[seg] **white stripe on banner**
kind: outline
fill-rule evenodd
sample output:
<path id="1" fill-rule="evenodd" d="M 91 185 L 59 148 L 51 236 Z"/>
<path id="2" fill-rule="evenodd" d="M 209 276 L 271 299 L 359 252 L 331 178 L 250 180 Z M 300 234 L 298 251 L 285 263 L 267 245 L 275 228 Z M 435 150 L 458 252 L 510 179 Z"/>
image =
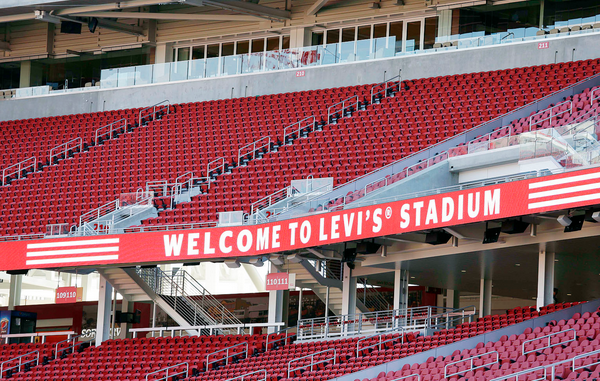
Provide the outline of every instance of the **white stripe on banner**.
<path id="1" fill-rule="evenodd" d="M 534 189 L 551 186 L 567 184 L 575 182 L 596 179 L 600 178 L 600 172 L 594 173 L 576 176 L 573 176 L 559 179 L 543 181 L 532 183 L 529 184 L 529 189 Z"/>
<path id="2" fill-rule="evenodd" d="M 529 199 L 541 198 L 544 197 L 573 193 L 590 190 L 600 188 L 600 183 L 593 183 L 589 184 L 583 185 L 564 188 L 560 188 L 552 190 L 533 193 L 529 193 Z"/>
<path id="3" fill-rule="evenodd" d="M 41 251 L 27 252 L 26 256 L 29 257 L 52 256 L 63 255 L 72 255 L 85 254 L 96 253 L 115 252 L 119 252 L 119 246 L 106 246 L 108 247 L 92 248 L 83 248 L 73 249 L 55 250 Z"/>
<path id="4" fill-rule="evenodd" d="M 117 260 L 119 255 L 103 255 L 101 256 L 78 257 L 66 258 L 57 258 L 47 259 L 27 260 L 25 265 L 34 265 L 57 264 L 72 263 L 85 262 L 100 261 Z"/>
<path id="5" fill-rule="evenodd" d="M 574 203 L 576 202 L 587 201 L 598 199 L 600 199 L 600 193 L 589 194 L 585 195 L 572 197 L 568 198 L 564 198 L 534 203 L 528 205 L 528 209 L 534 209 L 543 207 Z"/>
<path id="6" fill-rule="evenodd" d="M 44 248 L 63 247 L 85 245 L 93 245 L 110 244 L 119 243 L 119 238 L 112 238 L 108 239 L 97 239 L 89 240 L 71 241 L 51 242 L 47 243 L 27 244 L 27 249 L 39 249 Z"/>

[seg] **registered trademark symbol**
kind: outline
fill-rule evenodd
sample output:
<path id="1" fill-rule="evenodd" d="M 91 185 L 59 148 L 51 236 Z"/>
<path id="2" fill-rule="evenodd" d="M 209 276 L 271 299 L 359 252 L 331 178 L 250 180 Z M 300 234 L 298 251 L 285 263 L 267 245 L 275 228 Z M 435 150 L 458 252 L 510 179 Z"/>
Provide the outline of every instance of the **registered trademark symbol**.
<path id="1" fill-rule="evenodd" d="M 392 215 L 392 208 L 388 206 L 386 209 L 385 213 L 385 217 L 388 219 L 390 219 Z"/>

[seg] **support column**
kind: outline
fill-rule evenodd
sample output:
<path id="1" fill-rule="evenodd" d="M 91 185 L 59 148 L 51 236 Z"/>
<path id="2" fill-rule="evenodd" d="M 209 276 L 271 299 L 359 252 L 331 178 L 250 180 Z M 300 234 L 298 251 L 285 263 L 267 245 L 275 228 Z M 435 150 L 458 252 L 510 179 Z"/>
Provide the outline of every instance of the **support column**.
<path id="1" fill-rule="evenodd" d="M 290 29 L 290 48 L 299 48 L 312 45 L 312 32 L 310 28 L 300 27 Z"/>
<path id="2" fill-rule="evenodd" d="M 540 248 L 538 260 L 538 277 L 537 300 L 536 304 L 538 309 L 549 304 L 553 303 L 554 275 L 555 253 L 546 253 L 545 248 Z"/>
<path id="3" fill-rule="evenodd" d="M 155 54 L 155 64 L 158 63 L 164 63 L 171 62 L 173 57 L 173 45 L 169 43 L 160 43 L 156 45 Z"/>
<path id="4" fill-rule="evenodd" d="M 452 19 L 452 10 L 442 10 L 438 12 L 438 32 L 437 37 L 443 37 L 451 35 Z"/>
<path id="5" fill-rule="evenodd" d="M 408 305 L 408 271 L 401 268 L 401 262 L 397 262 L 395 270 L 394 287 L 394 291 L 393 306 L 394 310 L 402 310 L 407 309 Z"/>
<path id="6" fill-rule="evenodd" d="M 483 317 L 491 314 L 492 287 L 492 280 L 490 279 L 481 278 L 480 283 L 480 300 L 479 313 L 479 317 Z"/>
<path id="7" fill-rule="evenodd" d="M 455 309 L 460 308 L 460 292 L 457 290 L 446 289 L 446 293 L 447 291 L 446 300 L 446 307 Z"/>
<path id="8" fill-rule="evenodd" d="M 95 342 L 97 347 L 104 341 L 108 340 L 109 335 L 111 308 L 111 300 L 113 288 L 111 284 L 100 274 L 99 296 Z"/>
<path id="9" fill-rule="evenodd" d="M 22 283 L 22 279 L 23 275 L 11 275 L 10 278 L 9 295 L 8 306 L 8 310 L 14 310 L 16 306 L 20 306 L 21 295 Z"/>
<path id="10" fill-rule="evenodd" d="M 325 318 L 329 317 L 329 313 L 330 297 L 330 289 L 328 286 L 326 289 L 326 293 L 325 310 Z"/>
<path id="11" fill-rule="evenodd" d="M 123 313 L 134 312 L 134 303 L 126 300 L 124 296 L 121 305 L 121 312 Z M 120 326 L 121 332 L 120 330 L 119 338 L 123 339 L 131 337 L 129 333 L 129 329 L 131 328 L 131 324 L 125 323 L 121 323 Z"/>
<path id="12" fill-rule="evenodd" d="M 268 318 L 268 323 L 277 323 L 283 321 L 283 291 L 279 290 L 273 290 L 269 292 Z M 268 327 L 268 333 L 273 333 L 277 329 L 273 327 Z"/>
<path id="13" fill-rule="evenodd" d="M 20 82 L 19 87 L 21 88 L 30 87 L 31 85 L 31 61 L 22 61 L 20 65 Z"/>
<path id="14" fill-rule="evenodd" d="M 342 302 L 342 309 L 341 314 L 344 315 L 354 314 L 356 310 L 356 287 L 357 289 L 356 277 L 352 277 L 352 271 L 346 262 L 343 266 Z"/>

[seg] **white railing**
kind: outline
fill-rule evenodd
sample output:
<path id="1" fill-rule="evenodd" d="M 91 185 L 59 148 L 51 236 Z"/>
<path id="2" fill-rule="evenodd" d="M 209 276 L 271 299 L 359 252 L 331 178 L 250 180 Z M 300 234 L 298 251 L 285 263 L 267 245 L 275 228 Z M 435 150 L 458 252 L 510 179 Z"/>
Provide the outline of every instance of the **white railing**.
<path id="1" fill-rule="evenodd" d="M 5 185 L 5 179 L 17 173 L 17 179 L 20 179 L 22 176 L 22 172 L 30 168 L 33 168 L 33 172 L 37 171 L 36 170 L 37 161 L 36 157 L 31 157 L 18 163 L 9 166 L 3 169 L 2 174 L 2 185 Z"/>
<path id="2" fill-rule="evenodd" d="M 361 352 L 367 349 L 377 347 L 380 351 L 383 344 L 390 342 L 399 341 L 403 344 L 404 342 L 405 330 L 402 326 L 394 329 L 377 334 L 366 337 L 358 340 L 356 344 L 356 357 L 359 357 Z M 378 337 L 378 341 L 374 344 L 369 345 L 361 347 L 361 343 L 372 339 Z M 386 335 L 399 335 L 385 340 L 382 339 Z"/>
<path id="3" fill-rule="evenodd" d="M 499 353 L 496 351 L 491 351 L 486 353 L 473 356 L 460 360 L 446 364 L 444 368 L 444 377 L 447 378 L 464 373 L 478 369 L 488 367 L 499 362 Z M 448 369 L 452 367 L 465 362 L 469 363 L 468 367 L 462 370 L 458 370 L 453 373 L 448 373 Z M 475 365 L 474 362 L 478 359 L 482 359 L 483 363 L 480 365 Z M 484 357 L 492 357 L 486 363 Z M 493 357 L 495 354 L 495 359 Z"/>
<path id="4" fill-rule="evenodd" d="M 391 79 L 375 85 L 371 87 L 371 92 L 370 103 L 373 104 L 376 98 L 383 92 L 383 97 L 387 97 L 388 89 L 393 88 L 393 86 L 397 86 L 396 91 L 399 91 L 399 87 L 401 83 L 401 76 L 399 75 L 392 78 Z"/>
<path id="5" fill-rule="evenodd" d="M 552 123 L 552 119 L 557 117 L 567 112 L 572 114 L 573 106 L 573 102 L 569 100 L 570 101 L 566 101 L 556 104 L 558 105 L 553 106 L 548 109 L 541 110 L 534 114 L 529 117 L 529 131 L 531 131 L 534 125 L 542 125 L 544 121 L 549 121 L 551 127 Z M 544 114 L 549 111 L 550 115 L 542 119 L 533 122 L 533 120 L 536 116 Z M 565 105 L 568 107 L 564 110 L 559 110 Z M 557 113 L 554 112 L 555 109 L 559 109 Z"/>
<path id="6" fill-rule="evenodd" d="M 308 132 L 312 132 L 315 127 L 316 123 L 316 118 L 314 115 L 305 118 L 288 126 L 284 128 L 283 133 L 283 137 L 282 144 L 286 144 L 286 138 L 291 135 L 296 134 L 296 138 L 300 138 L 301 133 L 305 128 Z"/>
<path id="7" fill-rule="evenodd" d="M 86 223 L 88 223 L 98 219 L 101 217 L 118 210 L 119 206 L 119 199 L 116 199 L 105 204 L 80 216 L 80 220 L 79 225 L 81 227 Z"/>
<path id="8" fill-rule="evenodd" d="M 128 330 L 132 335 L 133 338 L 137 338 L 139 333 L 151 333 L 153 338 L 155 333 L 159 333 L 158 337 L 164 337 L 166 332 L 168 337 L 176 337 L 179 332 L 179 336 L 183 336 L 186 332 L 198 331 L 196 332 L 209 331 L 210 336 L 223 331 L 231 331 L 236 330 L 238 335 L 252 334 L 252 330 L 256 328 L 271 328 L 283 326 L 286 323 L 280 322 L 277 323 L 259 323 L 237 324 L 226 324 L 206 325 L 182 327 L 184 326 L 166 327 L 142 328 L 132 328 Z"/>
<path id="9" fill-rule="evenodd" d="M 170 112 L 170 103 L 167 99 L 163 101 L 158 103 L 152 106 L 150 106 L 141 110 L 140 110 L 138 118 L 138 126 L 142 127 L 142 119 L 147 116 L 154 116 L 158 113 L 166 109 L 168 115 Z"/>
<path id="10" fill-rule="evenodd" d="M 349 109 L 354 106 L 354 111 L 358 111 L 359 105 L 359 95 L 354 95 L 350 97 L 327 108 L 327 124 L 331 124 L 332 120 L 331 116 L 336 114 L 340 111 L 340 118 L 343 118 L 345 110 Z"/>
<path id="11" fill-rule="evenodd" d="M 421 377 L 420 374 L 415 374 L 417 373 L 405 376 L 404 376 L 390 380 L 391 381 L 398 381 L 405 380 L 409 379 L 416 378 L 416 381 L 421 381 Z M 410 381 L 415 381 L 413 380 L 412 380 Z"/>
<path id="12" fill-rule="evenodd" d="M 0 363 L 0 379 L 4 378 L 4 373 L 10 371 L 9 379 L 12 375 L 12 370 L 17 368 L 17 372 L 21 372 L 21 367 L 31 363 L 35 362 L 35 366 L 39 365 L 40 356 L 39 349 L 31 352 L 18 356 Z M 33 354 L 36 356 L 31 359 L 24 359 L 27 357 Z M 16 366 L 11 364 L 18 360 L 18 364 Z"/>
<path id="13" fill-rule="evenodd" d="M 590 105 L 593 105 L 593 102 L 598 99 L 600 99 L 600 87 L 595 89 L 594 88 L 591 92 L 590 97 Z M 596 93 L 597 95 L 594 94 Z"/>
<path id="14" fill-rule="evenodd" d="M 152 372 L 146 374 L 145 379 L 147 381 L 151 375 L 158 374 L 165 371 L 165 376 L 160 378 L 154 378 L 152 379 L 158 381 L 160 380 L 164 380 L 166 381 L 171 379 L 168 377 L 172 377 L 182 375 L 186 378 L 189 376 L 189 362 L 183 362 L 178 364 L 169 366 Z M 185 370 L 172 372 L 170 374 L 170 370 L 179 368 L 183 368 L 181 367 L 185 366 Z"/>
<path id="15" fill-rule="evenodd" d="M 127 130 L 127 124 L 128 120 L 125 118 L 118 120 L 102 127 L 101 127 L 95 131 L 95 139 L 94 141 L 97 146 L 100 138 L 106 135 L 109 135 L 109 139 L 113 139 L 113 133 L 118 130 L 122 128 L 125 133 Z"/>
<path id="16" fill-rule="evenodd" d="M 67 157 L 68 151 L 75 148 L 79 148 L 79 152 L 81 152 L 83 147 L 83 141 L 81 137 L 77 137 L 65 143 L 63 143 L 51 149 L 49 153 L 49 165 L 52 165 L 52 158 L 64 154 L 65 160 Z"/>
<path id="17" fill-rule="evenodd" d="M 554 346 L 566 344 L 570 342 L 576 341 L 577 337 L 576 334 L 576 330 L 572 329 L 567 329 L 567 330 L 556 332 L 543 336 L 528 340 L 522 343 L 522 354 L 525 355 L 529 353 L 540 351 L 545 349 L 554 347 Z M 535 348 L 530 350 L 526 350 L 526 345 L 543 339 L 547 339 L 547 344 L 544 344 L 544 346 Z M 569 333 L 567 332 L 573 332 L 573 338 L 566 338 L 562 340 L 557 343 L 552 343 L 552 338 L 556 336 Z"/>
<path id="18" fill-rule="evenodd" d="M 220 169 L 222 174 L 225 170 L 225 159 L 224 157 L 220 157 L 218 158 L 213 160 L 207 164 L 206 169 L 206 177 L 210 179 L 210 175 L 212 171 L 218 170 Z M 212 165 L 214 164 L 218 164 L 216 166 Z"/>
<path id="19" fill-rule="evenodd" d="M 51 336 L 66 336 L 69 340 L 74 333 L 75 335 L 75 331 L 55 331 L 53 332 L 36 332 L 32 333 L 10 334 L 5 334 L 0 336 L 0 341 L 4 343 L 4 344 L 8 344 L 11 338 L 30 338 L 30 343 L 34 343 L 36 337 L 41 337 L 41 343 L 46 343 L 46 337 Z"/>
<path id="20" fill-rule="evenodd" d="M 266 196 L 256 201 L 251 204 L 251 215 L 276 203 L 290 196 L 291 185 L 286 187 L 278 190 L 273 193 Z"/>
<path id="21" fill-rule="evenodd" d="M 168 196 L 169 190 L 169 186 L 171 186 L 167 180 L 155 180 L 151 181 L 146 182 L 146 192 L 153 192 L 156 197 L 164 197 Z"/>
<path id="22" fill-rule="evenodd" d="M 94 339 L 78 341 L 77 340 L 82 337 L 86 336 L 82 334 L 80 335 L 74 336 L 62 341 L 55 343 L 55 350 L 54 354 L 55 358 L 59 358 L 63 354 L 71 349 L 75 350 L 75 347 L 80 346 L 86 343 L 93 341 Z M 58 348 L 64 343 L 68 344 L 66 347 Z M 62 353 L 59 355 L 59 351 Z"/>
<path id="23" fill-rule="evenodd" d="M 214 363 L 218 363 L 225 360 L 225 365 L 229 364 L 229 359 L 236 356 L 244 354 L 247 356 L 244 358 L 248 358 L 249 354 L 249 347 L 248 342 L 244 342 L 207 354 L 206 359 L 206 371 L 209 371 L 209 366 Z M 245 349 L 239 352 L 236 352 L 230 355 L 230 350 L 240 347 L 245 347 Z M 211 361 L 209 360 L 211 356 L 215 357 L 215 354 L 225 352 L 225 356 L 216 358 Z"/>
<path id="24" fill-rule="evenodd" d="M 261 138 L 238 149 L 238 161 L 237 159 L 238 166 L 241 165 L 242 158 L 248 155 L 251 155 L 251 160 L 256 159 L 256 152 L 264 148 L 267 148 L 266 152 L 270 152 L 271 140 L 270 136 L 266 136 Z M 246 149 L 252 147 L 249 151 Z"/>
<path id="25" fill-rule="evenodd" d="M 263 370 L 259 370 L 244 374 L 244 375 L 239 376 L 225 380 L 226 381 L 231 381 L 235 380 L 244 381 L 245 378 L 258 374 L 263 374 L 263 378 L 253 378 L 254 381 L 266 381 L 267 379 L 267 373 L 266 369 L 261 369 Z"/>
<path id="26" fill-rule="evenodd" d="M 292 338 L 297 336 L 296 333 L 289 335 L 288 336 L 287 331 L 294 329 L 297 327 L 290 327 L 286 329 L 278 332 L 272 333 L 267 335 L 266 339 L 265 350 L 269 352 L 269 344 L 273 344 L 278 343 L 283 341 L 283 345 L 287 345 L 289 340 L 290 345 L 292 341 Z M 276 336 L 283 333 L 285 335 L 283 338 L 272 340 L 269 339 L 270 336 Z"/>
<path id="27" fill-rule="evenodd" d="M 291 360 L 288 363 L 287 378 L 290 378 L 291 373 L 297 370 L 304 369 L 310 367 L 310 371 L 313 371 L 313 367 L 318 364 L 323 363 L 327 363 L 333 360 L 333 364 L 336 364 L 336 358 L 337 360 L 336 352 L 336 348 L 330 348 L 325 350 L 317 352 Z M 291 369 L 292 363 L 297 362 L 306 358 L 310 358 L 310 364 L 302 365 L 298 367 Z M 327 357 L 323 360 L 315 361 L 315 356 L 326 353 L 332 352 L 332 357 Z"/>

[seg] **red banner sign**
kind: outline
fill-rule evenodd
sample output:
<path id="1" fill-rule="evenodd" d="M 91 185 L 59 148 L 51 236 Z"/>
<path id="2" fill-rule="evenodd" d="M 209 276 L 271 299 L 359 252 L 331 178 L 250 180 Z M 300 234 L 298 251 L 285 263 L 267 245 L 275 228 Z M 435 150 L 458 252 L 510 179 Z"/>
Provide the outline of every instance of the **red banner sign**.
<path id="1" fill-rule="evenodd" d="M 287 290 L 289 287 L 289 274 L 285 273 L 269 273 L 266 278 L 266 291 L 275 290 Z"/>
<path id="2" fill-rule="evenodd" d="M 75 303 L 77 300 L 77 287 L 60 287 L 56 289 L 55 304 L 70 303 Z"/>
<path id="3" fill-rule="evenodd" d="M 64 239 L 51 239 L 7 242 L 0 244 L 4 255 L 0 270 L 71 267 L 104 264 L 135 264 L 262 255 L 334 243 L 478 222 L 596 204 L 600 203 L 600 168 L 595 168 L 556 175 L 398 201 L 327 213 L 318 213 L 303 217 L 263 224 L 176 231 L 161 231 Z"/>

